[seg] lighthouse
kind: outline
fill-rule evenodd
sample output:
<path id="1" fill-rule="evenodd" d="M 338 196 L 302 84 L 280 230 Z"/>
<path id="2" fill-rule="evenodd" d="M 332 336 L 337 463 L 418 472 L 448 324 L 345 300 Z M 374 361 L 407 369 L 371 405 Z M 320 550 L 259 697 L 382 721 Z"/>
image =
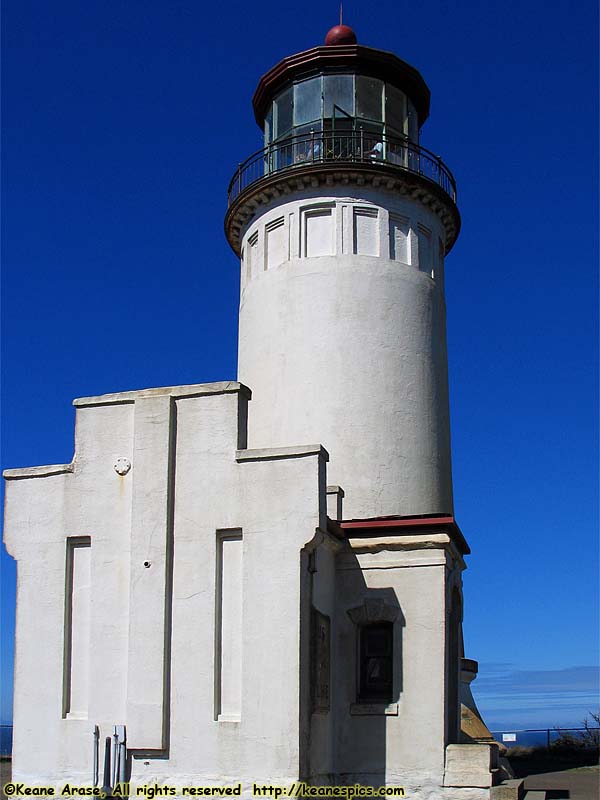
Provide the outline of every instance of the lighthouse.
<path id="1" fill-rule="evenodd" d="M 261 78 L 253 99 L 255 117 L 264 134 L 264 148 L 241 164 L 231 182 L 225 228 L 231 245 L 241 261 L 238 379 L 253 388 L 253 400 L 249 431 L 249 446 L 262 447 L 312 440 L 326 442 L 330 451 L 329 479 L 345 489 L 344 515 L 349 518 L 443 514 L 453 513 L 444 294 L 444 262 L 458 235 L 460 225 L 454 177 L 440 158 L 420 144 L 420 130 L 429 115 L 430 91 L 418 71 L 393 54 L 361 46 L 349 26 L 335 26 L 323 45 L 284 59 Z"/>
<path id="2" fill-rule="evenodd" d="M 490 800 L 503 776 L 497 747 L 480 717 L 469 688 L 478 663 L 464 657 L 462 576 L 469 547 L 453 515 L 444 288 L 444 265 L 460 230 L 455 180 L 441 158 L 422 144 L 419 133 L 429 114 L 430 93 L 420 72 L 393 54 L 361 45 L 350 28 L 341 24 L 328 33 L 324 44 L 285 58 L 260 78 L 252 103 L 264 138 L 260 150 L 239 163 L 229 185 L 224 231 L 240 265 L 238 380 L 127 391 L 76 399 L 75 455 L 70 463 L 6 470 L 5 542 L 18 567 L 13 778 L 26 784 L 62 789 L 66 782 L 141 795 L 305 796 L 318 787 L 384 787 L 415 800 Z M 504 785 L 501 798 L 518 797 L 519 787 Z"/>

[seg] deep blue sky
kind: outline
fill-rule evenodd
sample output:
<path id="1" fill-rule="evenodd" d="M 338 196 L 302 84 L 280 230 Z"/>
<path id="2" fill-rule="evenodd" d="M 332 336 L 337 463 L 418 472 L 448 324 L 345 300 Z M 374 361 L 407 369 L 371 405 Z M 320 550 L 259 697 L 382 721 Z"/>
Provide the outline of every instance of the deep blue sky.
<path id="1" fill-rule="evenodd" d="M 347 0 L 345 14 L 362 44 L 393 51 L 420 70 L 432 90 L 431 116 L 423 130 L 422 143 L 442 156 L 456 176 L 464 229 L 446 265 L 455 502 L 456 517 L 473 550 L 465 580 L 465 654 L 482 662 L 474 690 L 492 725 L 575 724 L 597 701 L 598 628 L 597 301 L 597 12 L 594 0 L 507 0 L 368 4 Z M 239 267 L 222 234 L 228 180 L 238 163 L 261 145 L 249 102 L 260 75 L 285 55 L 319 44 L 338 15 L 338 2 L 287 5 L 275 2 L 204 4 L 190 0 L 59 0 L 5 0 L 3 12 L 3 467 L 69 462 L 73 454 L 73 397 L 119 390 L 235 378 Z M 14 601 L 14 562 L 2 553 L 2 722 L 9 718 Z"/>

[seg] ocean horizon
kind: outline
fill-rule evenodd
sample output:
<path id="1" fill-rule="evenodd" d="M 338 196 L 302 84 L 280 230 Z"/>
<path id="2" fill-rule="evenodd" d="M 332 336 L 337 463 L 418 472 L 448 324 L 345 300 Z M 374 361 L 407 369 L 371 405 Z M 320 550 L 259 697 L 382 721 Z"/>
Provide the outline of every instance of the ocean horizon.
<path id="1" fill-rule="evenodd" d="M 570 720 L 565 724 L 559 723 L 549 726 L 542 724 L 523 727 L 519 724 L 511 725 L 487 725 L 496 740 L 508 747 L 522 746 L 523 747 L 544 746 L 557 740 L 563 732 L 575 732 L 582 727 L 580 721 L 574 723 Z M 0 727 L 0 756 L 9 756 L 12 752 L 12 742 L 13 728 L 11 723 L 3 723 Z"/>

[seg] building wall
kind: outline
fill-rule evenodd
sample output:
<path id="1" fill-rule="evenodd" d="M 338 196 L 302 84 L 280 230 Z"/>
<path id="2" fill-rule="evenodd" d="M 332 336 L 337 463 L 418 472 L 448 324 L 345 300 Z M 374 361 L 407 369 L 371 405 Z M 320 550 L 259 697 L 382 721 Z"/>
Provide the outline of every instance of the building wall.
<path id="1" fill-rule="evenodd" d="M 319 446 L 273 451 L 251 451 L 244 448 L 247 390 L 237 384 L 210 384 L 119 394 L 77 401 L 76 454 L 72 465 L 7 471 L 6 543 L 18 566 L 18 600 L 13 777 L 28 783 L 90 782 L 92 773 L 92 727 L 98 723 L 103 741 L 115 724 L 126 724 L 133 784 L 268 780 L 286 783 L 299 777 L 300 563 L 302 549 L 325 524 L 325 451 Z M 65 702 L 65 675 L 71 663 L 77 697 L 73 713 Z M 65 609 L 70 609 L 75 634 L 70 659 L 65 644 Z M 119 458 L 131 461 L 131 469 L 121 476 L 113 468 Z M 69 537 L 77 537 L 75 555 L 67 557 Z M 69 590 L 69 557 L 73 565 L 73 591 Z"/>
<path id="2" fill-rule="evenodd" d="M 13 777 L 28 782 L 88 779 L 91 775 L 92 721 L 107 724 L 122 721 L 126 716 L 129 591 L 129 539 L 131 527 L 132 481 L 123 481 L 112 469 L 115 457 L 131 454 L 134 418 L 132 405 L 112 405 L 93 410 L 81 409 L 77 416 L 77 471 L 72 472 L 70 466 L 36 470 L 24 470 L 25 476 L 6 482 L 5 539 L 8 552 L 17 560 L 17 602 L 14 704 Z M 93 540 L 91 548 L 91 588 L 88 596 L 91 632 L 89 648 L 72 653 L 73 670 L 88 684 L 87 708 L 79 705 L 75 714 L 65 713 L 64 681 L 65 663 L 65 613 L 67 542 L 70 538 L 89 537 Z M 81 676 L 82 668 L 90 674 Z"/>
<path id="3" fill-rule="evenodd" d="M 344 540 L 335 526 L 327 528 L 326 452 L 319 444 L 269 450 L 245 448 L 248 390 L 234 382 L 131 392 L 77 400 L 76 453 L 72 464 L 7 471 L 5 543 L 17 562 L 18 588 L 13 777 L 28 784 L 91 783 L 92 774 L 92 729 L 99 725 L 102 745 L 115 724 L 126 725 L 131 787 L 154 783 L 184 786 L 243 782 L 249 795 L 253 781 L 287 785 L 300 778 L 315 783 L 401 784 L 418 800 L 434 796 L 448 800 L 479 800 L 488 794 L 465 786 L 486 786 L 491 774 L 482 767 L 488 752 L 460 751 L 445 771 L 450 680 L 456 671 L 449 660 L 451 599 L 464 565 L 446 532 Z M 357 702 L 357 634 L 361 617 L 394 619 L 394 697 L 386 706 Z M 329 619 L 329 704 L 314 708 L 312 610 Z"/>
<path id="4" fill-rule="evenodd" d="M 332 456 L 328 480 L 344 487 L 346 518 L 452 512 L 452 501 L 443 270 L 443 230 L 437 215 L 414 199 L 363 186 L 359 196 L 348 194 L 348 187 L 305 190 L 262 208 L 246 229 L 242 246 L 239 351 L 239 379 L 253 387 L 253 407 L 249 427 L 249 446 L 262 447 L 316 440 L 326 442 Z"/>
<path id="5" fill-rule="evenodd" d="M 441 784 L 443 779 L 447 693 L 445 668 L 446 648 L 446 582 L 448 561 L 455 557 L 447 546 L 426 544 L 427 538 L 422 537 L 420 542 L 369 545 L 354 540 L 354 547 L 338 556 L 336 580 L 338 639 L 337 661 L 347 667 L 339 672 L 336 699 L 336 770 L 350 782 Z M 367 603 L 369 616 L 377 618 L 379 602 L 394 610 L 394 700 L 388 704 L 366 704 L 358 702 L 358 638 L 360 625 L 356 623 L 348 612 Z"/>
<path id="6" fill-rule="evenodd" d="M 335 703 L 338 686 L 338 674 L 340 667 L 336 660 L 336 642 L 337 634 L 335 569 L 336 555 L 342 546 L 339 540 L 321 531 L 303 560 L 303 574 L 305 578 L 305 602 L 302 606 L 305 634 L 308 646 L 304 648 L 304 657 L 302 665 L 301 687 L 306 687 L 302 696 L 305 712 L 301 729 L 301 745 L 303 749 L 300 774 L 314 784 L 327 784 L 335 781 Z M 316 708 L 311 695 L 315 678 L 313 661 L 317 656 L 313 642 L 308 642 L 309 637 L 315 635 L 315 631 L 310 629 L 314 624 L 313 611 L 327 616 L 330 625 L 328 647 L 329 651 L 328 708 Z"/>

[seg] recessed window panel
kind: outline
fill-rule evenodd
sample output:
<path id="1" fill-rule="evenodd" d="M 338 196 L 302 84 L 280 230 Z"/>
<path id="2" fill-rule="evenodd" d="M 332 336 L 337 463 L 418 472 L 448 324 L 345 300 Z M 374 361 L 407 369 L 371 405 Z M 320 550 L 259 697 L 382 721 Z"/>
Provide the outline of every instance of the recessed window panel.
<path id="1" fill-rule="evenodd" d="M 354 75 L 328 75 L 324 77 L 324 107 L 323 116 L 326 118 L 353 117 L 355 112 L 354 103 Z"/>
<path id="2" fill-rule="evenodd" d="M 334 253 L 334 235 L 332 207 L 323 207 L 321 208 L 308 209 L 303 212 L 303 255 L 307 257 L 312 257 L 330 255 Z"/>
<path id="3" fill-rule="evenodd" d="M 377 79 L 364 76 L 356 76 L 356 116 L 373 120 L 382 121 L 383 117 L 382 97 L 383 95 L 383 82 Z"/>
<path id="4" fill-rule="evenodd" d="M 288 260 L 288 244 L 287 229 L 285 225 L 284 217 L 281 217 L 266 225 L 265 230 L 265 269 L 273 268 Z"/>
<path id="5" fill-rule="evenodd" d="M 379 252 L 378 217 L 378 213 L 377 209 L 371 208 L 354 208 L 353 250 L 355 254 L 378 256 Z"/>
<path id="6" fill-rule="evenodd" d="M 294 86 L 294 127 L 321 118 L 322 93 L 322 78 L 319 76 L 299 83 Z"/>
<path id="7" fill-rule="evenodd" d="M 421 225 L 418 225 L 417 233 L 418 245 L 418 264 L 419 270 L 432 276 L 432 240 L 431 231 Z"/>
<path id="8" fill-rule="evenodd" d="M 390 259 L 402 262 L 406 264 L 410 264 L 410 233 L 409 222 L 407 218 L 390 214 L 389 223 L 390 221 Z"/>

